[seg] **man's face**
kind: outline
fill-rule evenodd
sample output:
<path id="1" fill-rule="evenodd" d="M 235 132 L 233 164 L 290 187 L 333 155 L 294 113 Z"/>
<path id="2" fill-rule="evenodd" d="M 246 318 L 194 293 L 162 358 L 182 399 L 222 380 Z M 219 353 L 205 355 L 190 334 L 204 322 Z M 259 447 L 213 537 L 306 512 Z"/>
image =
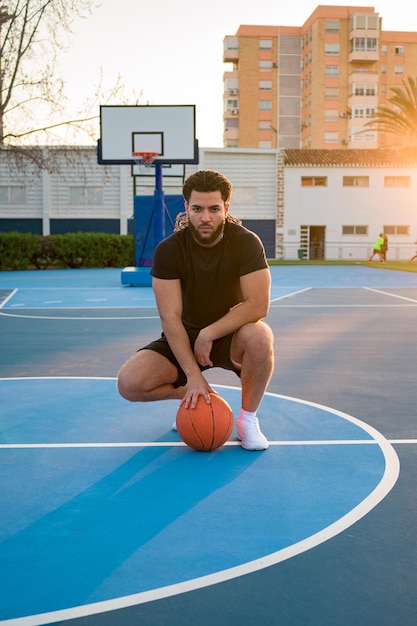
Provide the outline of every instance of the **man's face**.
<path id="1" fill-rule="evenodd" d="M 200 192 L 192 190 L 189 202 L 185 202 L 185 207 L 188 214 L 190 231 L 191 231 L 195 240 L 202 246 L 209 247 L 216 245 L 221 240 L 227 213 L 229 208 L 229 204 L 223 201 L 220 191 L 208 192 Z"/>

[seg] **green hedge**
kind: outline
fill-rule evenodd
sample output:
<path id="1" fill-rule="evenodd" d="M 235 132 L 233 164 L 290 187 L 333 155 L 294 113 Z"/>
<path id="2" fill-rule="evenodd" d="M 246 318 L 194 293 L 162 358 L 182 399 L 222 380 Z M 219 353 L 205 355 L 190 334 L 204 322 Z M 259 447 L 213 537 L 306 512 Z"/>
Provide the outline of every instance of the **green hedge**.
<path id="1" fill-rule="evenodd" d="M 125 267 L 134 264 L 134 245 L 133 236 L 98 233 L 86 233 L 82 232 L 59 235 L 41 236 L 28 233 L 8 232 L 4 233 L 0 232 L 0 270 L 15 270 L 57 268 L 90 268 Z"/>

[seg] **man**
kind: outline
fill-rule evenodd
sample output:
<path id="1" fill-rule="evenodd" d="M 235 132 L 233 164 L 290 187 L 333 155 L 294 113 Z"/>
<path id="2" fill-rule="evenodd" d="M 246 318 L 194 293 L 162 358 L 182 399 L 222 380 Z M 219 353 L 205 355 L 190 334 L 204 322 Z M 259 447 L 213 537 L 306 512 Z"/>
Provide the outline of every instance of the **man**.
<path id="1" fill-rule="evenodd" d="M 373 259 L 377 253 L 379 257 L 382 264 L 385 264 L 384 256 L 383 252 L 384 238 L 384 234 L 380 233 L 378 238 L 374 245 L 373 251 L 371 256 L 368 261 L 368 264 L 371 264 Z"/>
<path id="2" fill-rule="evenodd" d="M 121 395 L 129 401 L 152 401 L 166 399 L 179 399 L 188 407 L 194 408 L 200 394 L 209 404 L 212 389 L 201 372 L 212 367 L 221 367 L 235 372 L 241 379 L 241 408 L 236 423 L 237 431 L 242 447 L 248 450 L 262 450 L 268 447 L 267 439 L 260 430 L 257 412 L 273 372 L 273 336 L 271 330 L 262 320 L 269 312 L 270 274 L 263 246 L 259 238 L 228 214 L 232 189 L 230 181 L 220 173 L 210 170 L 201 170 L 187 178 L 183 187 L 186 214 L 177 223 L 176 232 L 162 241 L 155 249 L 152 271 L 153 287 L 163 332 L 162 337 L 139 350 L 121 369 L 118 378 L 118 388 Z"/>

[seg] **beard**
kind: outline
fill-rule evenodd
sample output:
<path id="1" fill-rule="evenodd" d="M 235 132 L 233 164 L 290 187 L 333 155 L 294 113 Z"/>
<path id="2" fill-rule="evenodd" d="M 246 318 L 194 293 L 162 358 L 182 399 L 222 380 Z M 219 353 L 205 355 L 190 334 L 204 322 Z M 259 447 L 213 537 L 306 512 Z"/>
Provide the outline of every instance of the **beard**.
<path id="1" fill-rule="evenodd" d="M 212 231 L 210 235 L 205 236 L 201 235 L 198 229 L 189 220 L 188 225 L 195 241 L 202 246 L 209 247 L 215 244 L 221 237 L 223 233 L 225 221 L 224 221 L 216 228 Z"/>

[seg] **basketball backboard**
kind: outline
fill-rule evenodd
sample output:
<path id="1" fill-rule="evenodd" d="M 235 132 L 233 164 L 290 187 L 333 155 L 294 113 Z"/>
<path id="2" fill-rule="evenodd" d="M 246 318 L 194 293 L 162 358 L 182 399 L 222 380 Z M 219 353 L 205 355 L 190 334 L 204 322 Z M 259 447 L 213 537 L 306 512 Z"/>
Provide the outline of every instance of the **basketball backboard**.
<path id="1" fill-rule="evenodd" d="M 101 134 L 98 146 L 98 162 L 102 164 L 134 164 L 135 160 L 131 153 L 146 152 L 155 152 L 159 154 L 154 161 L 163 164 L 171 164 L 198 163 L 198 146 L 195 129 L 196 122 L 195 115 L 195 105 L 158 105 L 136 106 L 123 106 L 101 105 L 100 110 L 100 118 Z"/>

